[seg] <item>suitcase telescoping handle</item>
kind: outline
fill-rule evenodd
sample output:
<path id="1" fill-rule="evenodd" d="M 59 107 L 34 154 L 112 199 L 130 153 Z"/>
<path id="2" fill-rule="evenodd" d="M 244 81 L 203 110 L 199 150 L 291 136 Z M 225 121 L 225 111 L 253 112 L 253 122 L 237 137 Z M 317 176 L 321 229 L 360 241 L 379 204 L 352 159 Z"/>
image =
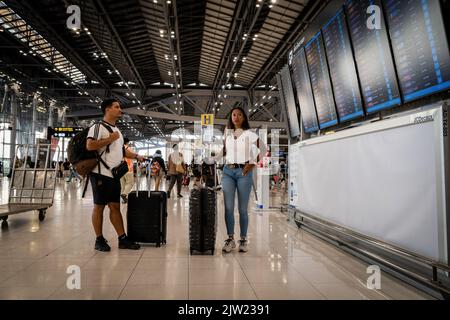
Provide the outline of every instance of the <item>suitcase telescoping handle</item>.
<path id="1" fill-rule="evenodd" d="M 148 195 L 149 199 L 150 198 L 151 190 L 151 176 L 150 171 L 147 176 Z M 136 197 L 139 197 L 139 171 L 137 171 L 136 178 Z"/>

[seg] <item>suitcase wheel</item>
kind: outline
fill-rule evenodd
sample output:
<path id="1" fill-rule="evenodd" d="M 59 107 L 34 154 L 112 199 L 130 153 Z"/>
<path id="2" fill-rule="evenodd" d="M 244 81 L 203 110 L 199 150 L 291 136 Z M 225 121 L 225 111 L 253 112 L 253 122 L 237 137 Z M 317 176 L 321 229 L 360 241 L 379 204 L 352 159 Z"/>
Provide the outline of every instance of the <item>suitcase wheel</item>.
<path id="1" fill-rule="evenodd" d="M 211 255 L 214 255 L 214 250 L 215 249 L 211 250 Z"/>
<path id="2" fill-rule="evenodd" d="M 190 250 L 190 255 L 193 255 L 193 250 Z"/>

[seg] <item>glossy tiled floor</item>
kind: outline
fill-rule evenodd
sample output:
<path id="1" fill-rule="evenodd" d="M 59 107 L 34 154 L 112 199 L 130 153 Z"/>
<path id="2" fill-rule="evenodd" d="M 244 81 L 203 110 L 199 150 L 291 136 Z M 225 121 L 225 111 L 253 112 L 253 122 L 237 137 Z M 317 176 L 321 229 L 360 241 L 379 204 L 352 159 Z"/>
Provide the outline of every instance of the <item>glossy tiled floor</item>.
<path id="1" fill-rule="evenodd" d="M 90 191 L 85 199 L 81 199 L 81 188 L 79 184 L 60 182 L 55 194 L 54 206 L 48 210 L 46 220 L 40 223 L 35 212 L 24 213 L 8 217 L 9 227 L 0 231 L 0 299 L 236 299 L 240 300 L 249 299 L 431 299 L 431 297 L 383 273 L 381 280 L 381 290 L 370 290 L 366 288 L 367 276 L 366 271 L 367 265 L 288 223 L 285 215 L 279 212 L 250 213 L 249 252 L 241 253 L 222 254 L 220 249 L 226 234 L 223 216 L 223 204 L 219 202 L 218 219 L 217 249 L 214 256 L 190 256 L 188 238 L 188 188 L 183 189 L 184 199 L 170 198 L 168 205 L 168 242 L 166 247 L 143 246 L 139 251 L 118 250 L 116 236 L 105 211 L 104 233 L 113 249 L 108 253 L 101 253 L 93 250 L 95 236 L 90 221 L 92 205 Z M 72 265 L 79 266 L 81 271 L 81 289 L 69 290 L 67 286 L 68 277 L 67 268 Z M 7 202 L 7 181 L 3 178 L 0 195 L 1 203 Z M 280 203 L 280 195 L 287 195 L 284 191 L 272 193 L 273 204 Z M 126 212 L 126 205 L 121 210 Z"/>

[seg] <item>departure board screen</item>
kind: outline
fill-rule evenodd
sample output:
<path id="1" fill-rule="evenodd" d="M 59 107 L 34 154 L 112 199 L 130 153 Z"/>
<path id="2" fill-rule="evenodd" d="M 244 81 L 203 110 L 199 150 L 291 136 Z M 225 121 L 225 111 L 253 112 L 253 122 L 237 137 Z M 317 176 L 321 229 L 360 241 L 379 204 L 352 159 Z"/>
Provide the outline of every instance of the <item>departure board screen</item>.
<path id="1" fill-rule="evenodd" d="M 314 99 L 311 86 L 306 59 L 304 48 L 302 48 L 293 56 L 292 63 L 292 77 L 296 91 L 301 113 L 302 121 L 304 127 L 304 131 L 310 133 L 319 130 L 319 127 L 315 107 Z"/>
<path id="2" fill-rule="evenodd" d="M 300 135 L 300 128 L 299 119 L 296 106 L 294 95 L 294 91 L 292 86 L 292 82 L 290 72 L 288 66 L 285 66 L 281 71 L 278 85 L 282 104 L 284 100 L 284 106 L 286 110 L 287 114 L 290 132 L 291 137 L 296 137 Z"/>
<path id="3" fill-rule="evenodd" d="M 439 0 L 390 0 L 385 2 L 388 23 L 401 89 L 405 102 L 411 101 L 436 92 L 450 88 L 450 56 Z"/>
<path id="4" fill-rule="evenodd" d="M 321 32 L 318 32 L 305 46 L 305 50 L 311 82 L 319 123 L 321 129 L 336 125 L 338 122 L 330 79 Z"/>
<path id="5" fill-rule="evenodd" d="M 381 28 L 368 29 L 367 22 L 370 16 L 367 12 L 368 7 L 372 5 L 376 5 L 381 8 L 380 0 L 346 0 L 346 6 L 348 14 L 348 18 L 351 37 L 353 43 L 356 63 L 361 84 L 363 97 L 366 107 L 367 112 L 374 112 L 401 104 L 401 101 L 390 48 L 383 14 L 381 11 Z"/>
<path id="6" fill-rule="evenodd" d="M 341 9 L 322 29 L 323 35 L 330 71 L 338 115 L 341 122 L 364 116 L 360 90 L 347 26 L 343 9 Z"/>

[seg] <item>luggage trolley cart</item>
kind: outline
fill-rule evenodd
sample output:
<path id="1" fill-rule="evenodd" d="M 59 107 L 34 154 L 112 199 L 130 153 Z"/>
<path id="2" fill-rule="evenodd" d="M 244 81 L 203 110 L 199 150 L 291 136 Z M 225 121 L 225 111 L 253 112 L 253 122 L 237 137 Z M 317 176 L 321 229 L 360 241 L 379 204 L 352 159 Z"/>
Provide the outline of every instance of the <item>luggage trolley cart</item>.
<path id="1" fill-rule="evenodd" d="M 57 170 L 58 166 L 52 167 L 52 160 L 53 152 L 51 144 L 39 144 L 35 145 L 25 144 L 16 146 L 16 156 L 20 150 L 25 160 L 18 168 L 17 157 L 15 158 L 13 166 L 9 192 L 9 199 L 7 204 L 0 205 L 0 218 L 5 224 L 9 215 L 36 210 L 39 212 L 39 220 L 44 221 L 46 214 L 46 210 L 53 205 L 53 201 L 56 182 Z M 55 148 L 54 152 L 59 154 L 59 147 Z M 30 162 L 33 158 L 34 163 Z"/>

